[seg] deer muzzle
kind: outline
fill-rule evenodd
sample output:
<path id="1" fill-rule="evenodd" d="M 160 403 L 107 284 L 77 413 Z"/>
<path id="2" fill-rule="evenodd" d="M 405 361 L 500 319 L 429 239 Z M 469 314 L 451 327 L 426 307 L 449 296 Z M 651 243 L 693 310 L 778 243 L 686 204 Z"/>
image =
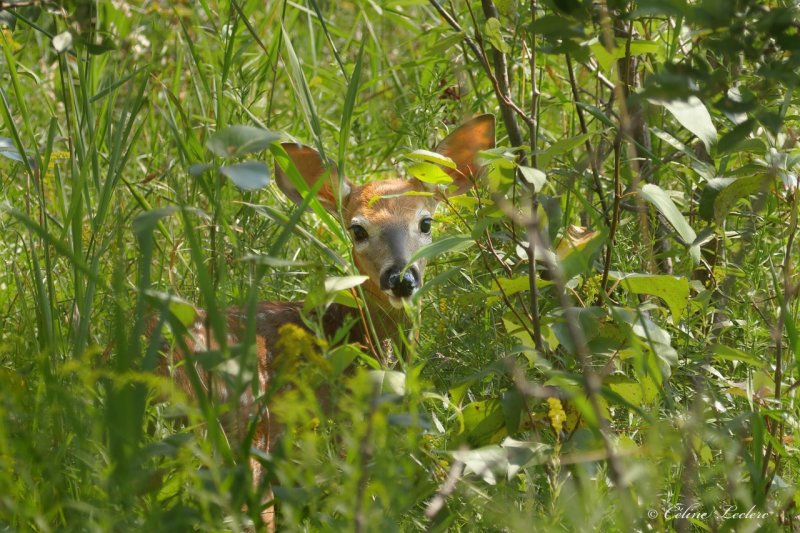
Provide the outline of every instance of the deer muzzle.
<path id="1" fill-rule="evenodd" d="M 381 289 L 390 292 L 393 297 L 400 298 L 409 298 L 421 285 L 421 277 L 418 269 L 414 264 L 405 269 L 405 265 L 393 265 L 387 269 L 381 276 Z"/>

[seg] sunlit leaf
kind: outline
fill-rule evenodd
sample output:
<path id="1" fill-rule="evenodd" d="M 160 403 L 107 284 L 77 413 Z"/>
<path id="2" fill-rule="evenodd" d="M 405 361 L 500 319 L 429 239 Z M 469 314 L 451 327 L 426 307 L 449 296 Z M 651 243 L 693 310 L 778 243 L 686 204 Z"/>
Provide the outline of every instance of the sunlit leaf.
<path id="1" fill-rule="evenodd" d="M 658 398 L 658 388 L 649 377 L 645 378 L 641 383 L 620 375 L 613 375 L 604 379 L 604 385 L 632 405 L 639 407 L 652 404 Z"/>
<path id="2" fill-rule="evenodd" d="M 432 163 L 443 166 L 447 168 L 456 169 L 457 165 L 451 158 L 435 152 L 419 149 L 405 155 L 408 158 L 417 161 Z"/>
<path id="3" fill-rule="evenodd" d="M 508 461 L 506 452 L 498 445 L 493 445 L 471 450 L 461 450 L 452 452 L 453 458 L 465 464 L 465 474 L 475 474 L 481 477 L 484 482 L 490 485 L 495 485 L 497 482 L 497 477 L 504 475 L 508 468 Z"/>
<path id="4" fill-rule="evenodd" d="M 464 407 L 462 410 L 463 419 L 465 427 L 467 442 L 474 446 L 479 446 L 499 441 L 504 436 L 497 433 L 505 428 L 505 417 L 503 413 L 501 402 L 493 397 L 492 399 L 473 402 Z"/>
<path id="5" fill-rule="evenodd" d="M 619 280 L 622 287 L 635 294 L 647 294 L 657 296 L 666 302 L 671 314 L 673 324 L 677 324 L 688 305 L 690 286 L 688 278 L 666 275 L 634 274 L 625 274 L 617 272 L 609 272 L 609 278 Z"/>
<path id="6" fill-rule="evenodd" d="M 330 294 L 336 292 L 353 288 L 362 284 L 370 278 L 366 276 L 359 275 L 357 276 L 330 277 L 326 279 L 324 284 L 326 293 Z"/>
<path id="7" fill-rule="evenodd" d="M 449 184 L 453 181 L 452 177 L 448 174 L 439 166 L 436 164 L 422 161 L 411 165 L 407 168 L 408 173 L 415 178 L 425 183 L 428 183 L 436 185 L 445 184 Z"/>
<path id="8" fill-rule="evenodd" d="M 502 25 L 498 19 L 493 16 L 486 20 L 485 29 L 486 36 L 493 47 L 503 53 L 508 53 L 512 50 L 504 40 L 501 30 Z"/>

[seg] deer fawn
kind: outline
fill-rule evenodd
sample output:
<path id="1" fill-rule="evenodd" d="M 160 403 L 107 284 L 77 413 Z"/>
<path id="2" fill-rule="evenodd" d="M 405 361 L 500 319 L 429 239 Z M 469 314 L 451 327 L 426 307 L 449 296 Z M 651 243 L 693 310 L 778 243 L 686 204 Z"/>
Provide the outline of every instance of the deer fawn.
<path id="1" fill-rule="evenodd" d="M 456 169 L 444 168 L 454 180 L 448 194 L 434 189 L 434 196 L 405 194 L 428 191 L 430 186 L 416 179 L 389 179 L 356 185 L 346 179 L 340 180 L 335 169 L 328 166 L 313 148 L 287 143 L 282 145 L 305 182 L 311 187 L 320 179 L 326 179 L 317 197 L 325 208 L 338 216 L 337 197 L 341 198 L 342 222 L 352 236 L 354 262 L 360 272 L 368 278 L 363 285 L 366 302 L 379 342 L 395 338 L 406 321 L 404 303 L 422 286 L 425 260 L 408 265 L 413 252 L 431 242 L 431 223 L 438 201 L 449 194 L 461 194 L 472 186 L 472 179 L 480 169 L 476 159 L 479 151 L 495 147 L 495 123 L 493 115 L 482 115 L 463 124 L 444 139 L 435 151 L 453 160 Z M 257 304 L 255 320 L 259 395 L 266 390 L 280 329 L 285 324 L 303 325 L 301 318 L 302 302 L 262 302 Z M 204 312 L 199 311 L 185 346 L 195 352 L 218 349 L 214 336 L 208 332 Z M 268 451 L 274 441 L 278 427 L 267 409 L 262 409 L 253 445 Z M 326 310 L 322 321 L 327 334 L 333 334 L 356 310 L 333 303 Z M 246 324 L 246 311 L 242 308 L 228 309 L 228 344 L 237 344 Z M 251 386 L 240 395 L 241 418 L 237 423 L 239 433 L 246 427 L 248 418 L 258 413 Z M 201 385 L 223 402 L 236 393 L 198 368 Z M 276 182 L 285 195 L 300 204 L 301 196 L 282 169 L 276 165 Z M 194 392 L 185 369 L 179 365 L 172 371 L 173 379 L 192 397 Z M 350 340 L 371 345 L 366 326 L 355 326 L 350 332 Z M 274 507 L 270 506 L 262 512 L 262 520 L 270 529 L 274 528 Z M 262 470 L 260 462 L 252 460 L 251 465 L 254 481 L 260 484 Z M 184 359 L 180 353 L 174 353 L 174 360 Z"/>

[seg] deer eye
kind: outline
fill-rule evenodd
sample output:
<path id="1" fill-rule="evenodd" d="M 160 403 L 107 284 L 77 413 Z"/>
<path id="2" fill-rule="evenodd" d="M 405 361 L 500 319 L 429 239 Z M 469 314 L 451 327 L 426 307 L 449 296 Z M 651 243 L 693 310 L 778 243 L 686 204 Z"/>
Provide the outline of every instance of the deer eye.
<path id="1" fill-rule="evenodd" d="M 369 235 L 365 228 L 359 225 L 352 225 L 350 229 L 353 233 L 354 238 L 356 242 L 362 242 L 368 239 Z"/>
<path id="2" fill-rule="evenodd" d="M 432 219 L 430 217 L 426 217 L 420 221 L 419 226 L 421 233 L 425 234 L 429 234 L 431 230 Z"/>

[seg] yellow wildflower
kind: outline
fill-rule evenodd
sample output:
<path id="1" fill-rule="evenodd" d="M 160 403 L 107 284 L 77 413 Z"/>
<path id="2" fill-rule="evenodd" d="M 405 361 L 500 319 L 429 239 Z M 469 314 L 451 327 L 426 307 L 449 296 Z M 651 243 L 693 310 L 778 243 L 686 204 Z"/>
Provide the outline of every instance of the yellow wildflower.
<path id="1" fill-rule="evenodd" d="M 289 358 L 312 357 L 316 350 L 316 344 L 313 337 L 303 328 L 293 323 L 286 323 L 278 329 L 279 337 L 276 343 L 276 350 L 283 356 Z"/>
<path id="2" fill-rule="evenodd" d="M 5 41 L 9 47 L 12 52 L 16 52 L 22 49 L 22 45 L 14 40 L 10 29 L 4 27 L 0 31 Z"/>
<path id="3" fill-rule="evenodd" d="M 324 370 L 328 370 L 330 366 L 329 362 L 320 355 L 320 350 L 325 344 L 303 328 L 293 323 L 286 323 L 278 329 L 279 337 L 275 346 L 278 366 L 286 365 L 293 368 L 301 361 L 311 363 Z"/>
<path id="4" fill-rule="evenodd" d="M 547 401 L 549 408 L 548 416 L 555 433 L 558 437 L 563 429 L 563 425 L 566 419 L 566 414 L 561 403 L 560 399 L 554 397 L 552 398 L 548 398 Z"/>

